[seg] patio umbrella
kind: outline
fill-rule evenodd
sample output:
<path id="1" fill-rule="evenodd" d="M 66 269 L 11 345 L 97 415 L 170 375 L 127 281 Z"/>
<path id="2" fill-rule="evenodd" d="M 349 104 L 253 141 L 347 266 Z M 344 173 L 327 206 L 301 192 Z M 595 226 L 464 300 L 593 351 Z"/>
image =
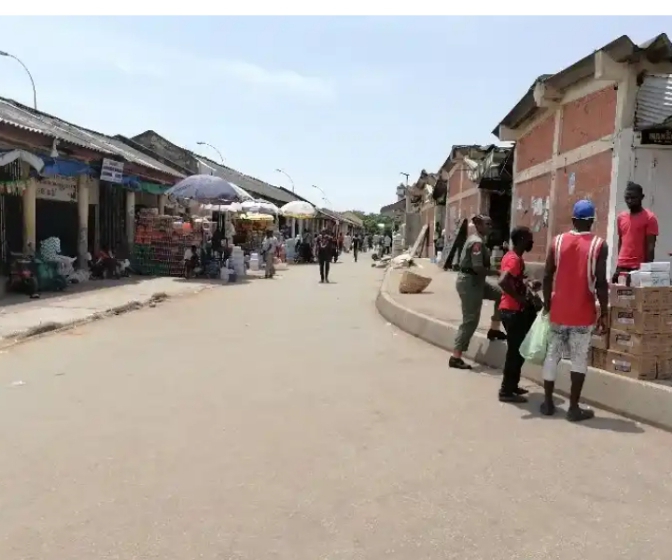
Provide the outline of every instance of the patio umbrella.
<path id="1" fill-rule="evenodd" d="M 219 203 L 242 202 L 245 198 L 244 191 L 238 187 L 219 177 L 208 175 L 192 175 L 179 182 L 168 190 L 166 194 L 177 199 L 189 199 L 204 203 Z"/>
<path id="2" fill-rule="evenodd" d="M 274 221 L 273 216 L 265 214 L 251 213 L 247 213 L 240 216 L 240 219 L 244 220 L 255 221 Z"/>
<path id="3" fill-rule="evenodd" d="M 280 208 L 280 212 L 287 217 L 302 219 L 310 219 L 316 216 L 317 212 L 314 206 L 307 202 L 303 201 L 293 201 L 286 204 Z"/>
<path id="4" fill-rule="evenodd" d="M 260 199 L 261 200 L 244 201 L 242 205 L 243 210 L 249 213 L 268 214 L 275 216 L 279 213 L 279 208 L 273 204 L 267 201 Z"/>
<path id="5" fill-rule="evenodd" d="M 202 208 L 207 211 L 215 212 L 238 213 L 243 212 L 243 207 L 241 203 L 233 202 L 229 204 L 206 204 L 202 205 Z"/>
<path id="6" fill-rule="evenodd" d="M 247 191 L 241 187 L 234 183 L 229 181 L 229 182 L 239 194 L 241 198 L 241 201 L 248 201 L 254 200 L 254 197 Z"/>

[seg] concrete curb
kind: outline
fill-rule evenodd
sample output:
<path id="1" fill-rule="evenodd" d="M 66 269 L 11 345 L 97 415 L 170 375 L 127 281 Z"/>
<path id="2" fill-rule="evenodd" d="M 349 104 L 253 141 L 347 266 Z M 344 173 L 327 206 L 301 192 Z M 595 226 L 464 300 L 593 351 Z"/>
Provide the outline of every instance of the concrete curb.
<path id="1" fill-rule="evenodd" d="M 80 326 L 109 317 L 120 315 L 148 307 L 152 307 L 169 299 L 175 299 L 192 296 L 200 293 L 210 288 L 204 286 L 196 290 L 172 296 L 163 292 L 158 292 L 145 299 L 131 301 L 124 304 L 112 307 L 104 311 L 94 313 L 84 318 L 63 322 L 49 322 L 41 324 L 26 330 L 8 335 L 0 340 L 0 349 L 6 349 L 25 342 L 34 340 L 57 333 L 68 331 Z"/>
<path id="2" fill-rule="evenodd" d="M 617 414 L 670 431 L 672 431 L 672 387 L 631 379 L 600 370 L 591 367 L 583 391 L 583 400 L 592 405 Z M 412 335 L 445 350 L 452 351 L 457 326 L 406 308 L 394 300 L 390 295 L 390 269 L 385 274 L 376 302 L 376 309 L 386 320 Z M 499 342 L 489 342 L 483 334 L 477 332 L 472 340 L 469 350 L 465 355 L 472 360 L 493 368 L 502 369 L 506 352 L 506 344 Z M 569 374 L 569 363 L 562 361 L 556 385 L 556 391 L 564 396 L 568 395 L 570 385 Z M 543 384 L 541 367 L 527 363 L 523 370 L 523 377 L 539 385 Z"/>

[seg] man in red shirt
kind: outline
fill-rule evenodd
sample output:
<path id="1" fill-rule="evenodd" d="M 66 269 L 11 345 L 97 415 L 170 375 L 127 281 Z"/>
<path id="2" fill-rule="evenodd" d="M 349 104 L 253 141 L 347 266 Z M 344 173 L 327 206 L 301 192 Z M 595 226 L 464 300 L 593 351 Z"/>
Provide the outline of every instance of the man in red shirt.
<path id="1" fill-rule="evenodd" d="M 526 280 L 525 273 L 524 253 L 530 251 L 533 247 L 533 235 L 530 229 L 526 227 L 516 227 L 511 233 L 512 249 L 506 253 L 501 262 L 499 285 L 503 291 L 499 306 L 502 322 L 506 330 L 507 338 L 507 351 L 499 397 L 500 402 L 524 403 L 528 400 L 524 396 L 528 391 L 519 387 L 521 372 L 524 360 L 520 354 L 520 347 L 536 317 L 536 312 L 534 296 Z M 536 304 L 540 308 L 538 296 Z"/>
<path id="2" fill-rule="evenodd" d="M 653 212 L 642 207 L 642 203 L 644 196 L 642 186 L 633 182 L 628 182 L 624 198 L 629 210 L 620 213 L 617 218 L 618 244 L 618 257 L 616 269 L 612 279 L 612 283 L 617 283 L 619 274 L 623 272 L 629 272 L 638 269 L 643 262 L 652 262 L 654 258 L 656 239 L 659 233 L 657 218 Z"/>
<path id="3" fill-rule="evenodd" d="M 571 362 L 571 378 L 570 401 L 566 416 L 570 422 L 586 421 L 594 416 L 594 411 L 578 407 L 587 369 L 591 339 L 596 322 L 598 335 L 605 332 L 607 322 L 608 290 L 606 271 L 608 248 L 606 243 L 591 232 L 595 219 L 595 208 L 590 200 L 580 200 L 573 206 L 573 230 L 556 236 L 547 254 L 543 284 L 545 312 L 550 314 L 550 337 L 543 369 L 545 399 L 541 406 L 541 413 L 551 417 L 555 412 L 553 394 L 558 365 L 563 356 L 568 355 Z M 600 305 L 600 317 L 596 311 L 596 295 Z"/>

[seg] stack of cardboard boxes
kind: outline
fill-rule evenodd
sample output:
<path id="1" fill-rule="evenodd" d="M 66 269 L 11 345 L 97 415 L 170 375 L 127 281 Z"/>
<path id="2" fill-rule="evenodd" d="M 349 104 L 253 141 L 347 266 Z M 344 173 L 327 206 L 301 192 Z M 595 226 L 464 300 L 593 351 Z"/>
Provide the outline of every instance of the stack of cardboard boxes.
<path id="1" fill-rule="evenodd" d="M 609 302 L 609 330 L 604 336 L 593 336 L 592 366 L 629 377 L 643 380 L 672 379 L 672 289 L 670 285 L 670 262 L 643 264 L 639 271 L 630 273 L 630 286 L 615 284 L 610 287 Z"/>

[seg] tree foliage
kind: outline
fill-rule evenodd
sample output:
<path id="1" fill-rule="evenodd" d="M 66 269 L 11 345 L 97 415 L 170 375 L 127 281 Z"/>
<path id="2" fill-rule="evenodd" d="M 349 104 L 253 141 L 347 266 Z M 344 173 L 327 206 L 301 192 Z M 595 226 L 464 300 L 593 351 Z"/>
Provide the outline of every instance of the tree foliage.
<path id="1" fill-rule="evenodd" d="M 381 228 L 378 227 L 378 224 L 384 224 L 384 230 L 392 232 L 394 225 L 394 221 L 391 217 L 380 214 L 372 213 L 366 213 L 361 211 L 353 210 L 352 212 L 358 216 L 359 218 L 363 220 L 365 231 L 369 234 L 382 233 Z"/>

